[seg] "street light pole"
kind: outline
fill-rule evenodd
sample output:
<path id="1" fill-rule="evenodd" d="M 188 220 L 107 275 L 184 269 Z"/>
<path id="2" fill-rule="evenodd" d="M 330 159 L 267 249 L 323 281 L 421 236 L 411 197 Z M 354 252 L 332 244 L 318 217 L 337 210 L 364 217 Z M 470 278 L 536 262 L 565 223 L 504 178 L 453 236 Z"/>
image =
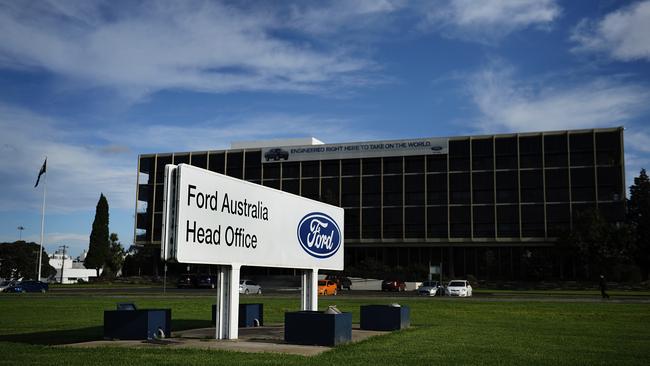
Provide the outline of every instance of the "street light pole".
<path id="1" fill-rule="evenodd" d="M 62 249 L 62 261 L 61 268 L 60 283 L 63 284 L 64 263 L 65 261 L 66 249 L 69 247 L 65 245 L 61 245 L 63 246 L 58 247 Z"/>

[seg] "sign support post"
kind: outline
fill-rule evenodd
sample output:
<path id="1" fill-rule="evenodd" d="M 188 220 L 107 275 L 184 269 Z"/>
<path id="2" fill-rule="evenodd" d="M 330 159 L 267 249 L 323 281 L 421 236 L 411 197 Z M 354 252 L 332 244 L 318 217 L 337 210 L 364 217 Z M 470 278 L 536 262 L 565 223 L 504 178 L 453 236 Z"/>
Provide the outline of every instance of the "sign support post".
<path id="1" fill-rule="evenodd" d="M 302 271 L 301 304 L 301 310 L 312 311 L 318 310 L 318 269 L 308 269 Z"/>
<path id="2" fill-rule="evenodd" d="M 220 266 L 217 272 L 217 290 L 215 335 L 215 339 L 238 339 L 238 326 L 239 290 L 240 272 L 241 266 L 236 263 L 231 266 Z"/>

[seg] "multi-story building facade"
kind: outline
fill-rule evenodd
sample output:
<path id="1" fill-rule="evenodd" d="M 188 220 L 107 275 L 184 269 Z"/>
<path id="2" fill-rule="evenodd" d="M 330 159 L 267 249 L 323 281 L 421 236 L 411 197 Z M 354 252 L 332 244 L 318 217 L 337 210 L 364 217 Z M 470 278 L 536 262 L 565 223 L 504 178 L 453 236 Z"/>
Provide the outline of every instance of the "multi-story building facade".
<path id="1" fill-rule="evenodd" d="M 565 276 L 563 259 L 553 253 L 557 237 L 571 228 L 573 220 L 580 211 L 597 207 L 610 222 L 623 221 L 625 213 L 625 171 L 623 155 L 623 127 L 614 128 L 367 142 L 335 144 L 321 144 L 316 140 L 238 144 L 227 150 L 148 154 L 139 156 L 136 207 L 135 244 L 159 245 L 161 235 L 164 164 L 189 164 L 259 184 L 339 206 L 345 208 L 345 266 L 354 266 L 370 258 L 387 265 L 404 267 L 443 262 L 446 273 L 481 277 L 519 278 L 531 260 L 542 260 L 552 276 Z"/>

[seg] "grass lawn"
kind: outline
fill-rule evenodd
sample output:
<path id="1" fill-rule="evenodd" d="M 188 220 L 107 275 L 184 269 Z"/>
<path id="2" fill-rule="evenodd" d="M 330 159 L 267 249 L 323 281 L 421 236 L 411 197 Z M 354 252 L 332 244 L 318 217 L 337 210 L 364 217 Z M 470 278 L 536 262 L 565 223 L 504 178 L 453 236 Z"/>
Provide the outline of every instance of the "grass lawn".
<path id="1" fill-rule="evenodd" d="M 403 364 L 450 365 L 464 364 L 487 365 L 500 364 L 583 365 L 646 365 L 650 357 L 650 305 L 606 302 L 587 303 L 501 301 L 497 302 L 469 301 L 441 301 L 435 298 L 366 299 L 320 298 L 321 307 L 336 303 L 340 310 L 353 312 L 353 322 L 359 322 L 359 305 L 374 303 L 385 304 L 396 300 L 411 307 L 411 329 L 353 344 L 341 346 L 316 357 L 189 350 L 108 348 L 84 349 L 63 348 L 55 345 L 102 338 L 103 309 L 114 309 L 116 302 L 135 301 L 139 307 L 172 307 L 173 330 L 209 326 L 211 298 L 207 297 L 92 297 L 72 296 L 58 297 L 51 294 L 0 295 L 0 365 L 56 364 L 75 365 L 151 364 L 156 365 L 246 364 L 285 365 L 390 365 Z M 281 323 L 285 311 L 298 310 L 298 297 L 276 298 L 262 297 L 244 297 L 243 302 L 264 302 L 266 323 Z"/>

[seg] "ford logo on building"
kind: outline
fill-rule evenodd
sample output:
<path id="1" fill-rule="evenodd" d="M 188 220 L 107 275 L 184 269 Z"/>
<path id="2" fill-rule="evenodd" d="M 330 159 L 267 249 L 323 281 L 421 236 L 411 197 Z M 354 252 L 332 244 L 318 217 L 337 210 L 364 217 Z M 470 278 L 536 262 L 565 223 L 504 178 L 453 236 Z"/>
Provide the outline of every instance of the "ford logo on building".
<path id="1" fill-rule="evenodd" d="M 335 254 L 341 246 L 341 232 L 339 227 L 331 217 L 323 213 L 317 212 L 313 212 L 303 217 L 298 226 L 297 232 L 298 240 L 305 251 L 312 256 L 318 258 L 328 258 Z"/>

